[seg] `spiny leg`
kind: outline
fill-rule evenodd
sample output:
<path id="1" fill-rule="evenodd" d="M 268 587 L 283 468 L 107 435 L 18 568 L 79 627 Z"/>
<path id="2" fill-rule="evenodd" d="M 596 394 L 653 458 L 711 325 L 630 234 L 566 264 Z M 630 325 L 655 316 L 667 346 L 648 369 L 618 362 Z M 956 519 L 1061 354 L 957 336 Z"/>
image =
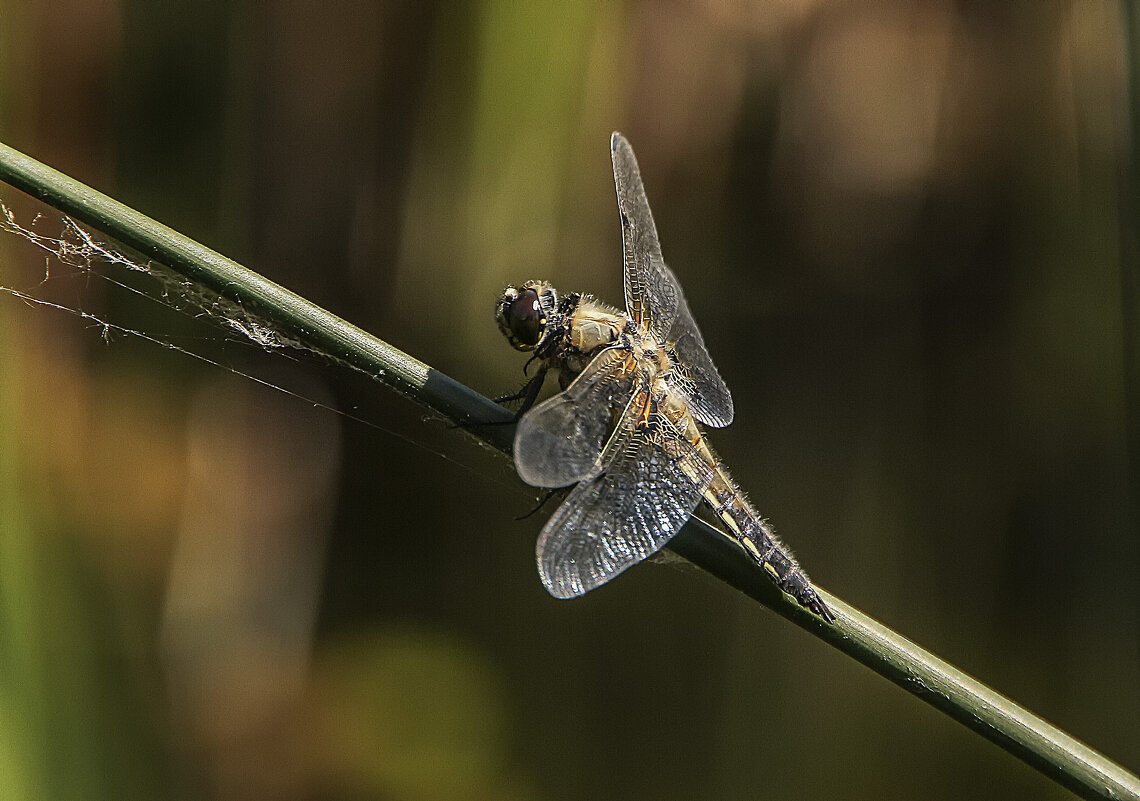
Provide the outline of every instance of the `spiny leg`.
<path id="1" fill-rule="evenodd" d="M 560 493 L 564 493 L 568 488 L 555 488 L 547 491 L 539 501 L 535 507 L 528 512 L 516 518 L 516 521 L 522 521 L 534 515 L 540 510 L 549 502 L 551 498 Z"/>
<path id="2" fill-rule="evenodd" d="M 533 407 L 541 390 L 545 380 L 547 368 L 543 366 L 533 377 L 529 378 L 519 391 L 512 394 L 500 396 L 494 399 L 495 403 L 506 404 L 520 400 L 522 401 L 515 415 L 514 423 L 518 421 L 523 415 Z"/>
<path id="3" fill-rule="evenodd" d="M 452 424 L 453 428 L 470 429 L 502 425 L 515 425 L 528 410 L 534 405 L 543 385 L 547 369 L 543 368 L 534 376 L 529 379 L 518 392 L 493 398 L 493 402 L 503 405 L 508 404 L 521 399 L 523 401 L 519 408 L 510 419 L 493 421 L 463 422 Z"/>

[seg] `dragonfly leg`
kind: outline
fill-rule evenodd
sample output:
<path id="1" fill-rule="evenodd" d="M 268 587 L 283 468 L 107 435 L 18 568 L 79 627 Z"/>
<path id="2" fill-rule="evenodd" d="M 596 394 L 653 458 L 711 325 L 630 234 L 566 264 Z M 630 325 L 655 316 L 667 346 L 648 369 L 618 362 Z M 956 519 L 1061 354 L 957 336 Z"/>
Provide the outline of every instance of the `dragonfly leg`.
<path id="1" fill-rule="evenodd" d="M 528 379 L 521 389 L 515 393 L 494 398 L 494 402 L 502 405 L 521 400 L 522 402 L 512 418 L 506 420 L 471 423 L 469 422 L 453 424 L 452 428 L 463 428 L 467 429 L 503 425 L 515 425 L 521 418 L 534 404 L 543 385 L 547 370 L 544 366 L 535 376 Z"/>
<path id="2" fill-rule="evenodd" d="M 521 521 L 530 517 L 542 509 L 549 501 L 552 497 L 559 493 L 565 492 L 565 488 L 555 488 L 547 491 L 535 507 L 528 512 L 516 518 L 516 521 Z"/>
<path id="3" fill-rule="evenodd" d="M 535 403 L 544 383 L 547 371 L 544 367 L 526 382 L 518 392 L 498 397 L 494 399 L 496 403 L 505 404 L 517 401 L 522 401 L 515 415 L 516 423 Z"/>

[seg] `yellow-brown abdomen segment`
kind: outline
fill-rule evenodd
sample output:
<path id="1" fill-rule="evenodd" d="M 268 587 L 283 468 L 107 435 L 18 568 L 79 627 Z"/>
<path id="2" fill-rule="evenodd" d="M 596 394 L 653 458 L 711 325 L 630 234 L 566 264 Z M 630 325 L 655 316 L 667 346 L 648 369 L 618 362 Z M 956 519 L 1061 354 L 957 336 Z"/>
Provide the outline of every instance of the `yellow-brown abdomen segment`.
<path id="1" fill-rule="evenodd" d="M 778 586 L 782 591 L 791 595 L 803 606 L 831 621 L 835 618 L 818 596 L 808 578 L 791 553 L 751 505 L 709 446 L 700 430 L 690 416 L 686 434 L 690 443 L 715 469 L 703 493 L 704 501 L 746 551 Z"/>

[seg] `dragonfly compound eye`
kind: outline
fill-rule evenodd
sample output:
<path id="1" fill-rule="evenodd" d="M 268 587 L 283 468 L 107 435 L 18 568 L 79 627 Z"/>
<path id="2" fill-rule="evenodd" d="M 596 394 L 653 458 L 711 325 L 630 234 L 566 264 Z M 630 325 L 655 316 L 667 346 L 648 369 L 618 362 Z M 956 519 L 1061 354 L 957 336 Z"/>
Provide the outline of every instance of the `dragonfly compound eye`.
<path id="1" fill-rule="evenodd" d="M 546 314 L 536 290 L 528 287 L 521 289 L 508 287 L 499 302 L 496 316 L 501 330 L 515 348 L 521 350 L 533 350 L 539 343 L 547 322 Z"/>

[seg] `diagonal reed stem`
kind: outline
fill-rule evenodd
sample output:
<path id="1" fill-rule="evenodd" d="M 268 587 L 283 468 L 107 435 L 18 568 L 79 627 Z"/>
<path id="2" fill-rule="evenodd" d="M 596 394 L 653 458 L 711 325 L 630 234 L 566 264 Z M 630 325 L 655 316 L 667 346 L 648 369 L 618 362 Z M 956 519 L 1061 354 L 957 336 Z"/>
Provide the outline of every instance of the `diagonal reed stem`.
<path id="1" fill-rule="evenodd" d="M 829 626 L 781 593 L 730 538 L 695 517 L 668 546 L 675 552 L 967 726 L 1084 798 L 1140 799 L 1140 779 L 1092 749 L 825 591 L 819 590 L 824 602 L 836 613 L 837 623 Z M 466 423 L 510 420 L 509 413 L 482 395 L 257 274 L 108 197 L 0 143 L 0 179 L 109 236 L 268 321 L 287 336 L 349 364 L 446 419 Z M 465 429 L 509 455 L 513 426 L 495 425 Z"/>

